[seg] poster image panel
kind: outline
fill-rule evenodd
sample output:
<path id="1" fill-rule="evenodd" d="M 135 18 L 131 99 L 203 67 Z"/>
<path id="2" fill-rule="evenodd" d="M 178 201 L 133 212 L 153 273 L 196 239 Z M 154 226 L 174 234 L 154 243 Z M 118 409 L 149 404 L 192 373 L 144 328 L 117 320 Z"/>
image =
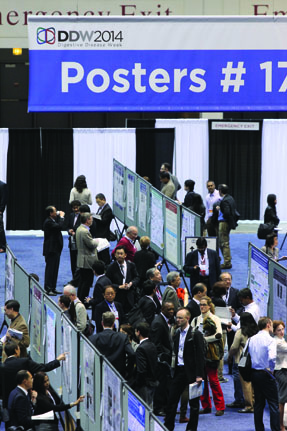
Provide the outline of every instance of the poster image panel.
<path id="1" fill-rule="evenodd" d="M 151 215 L 150 224 L 150 233 L 151 245 L 158 253 L 162 255 L 164 244 L 164 237 L 163 233 L 164 229 L 164 220 L 163 205 L 163 201 L 161 193 L 151 187 L 150 198 L 150 211 Z"/>
<path id="2" fill-rule="evenodd" d="M 136 212 L 135 204 L 136 200 L 135 197 L 135 193 L 136 175 L 127 169 L 126 170 L 126 215 L 125 213 L 126 219 L 126 223 L 127 225 L 131 225 L 135 224 L 135 210 Z"/>
<path id="3" fill-rule="evenodd" d="M 120 221 L 124 223 L 125 202 L 124 198 L 125 176 L 125 167 L 115 160 L 114 159 L 113 170 L 113 211 L 115 215 Z"/>
<path id="4" fill-rule="evenodd" d="M 6 251 L 5 276 L 5 299 L 6 301 L 15 298 L 14 289 L 14 276 L 15 272 L 14 267 L 14 260 L 11 253 L 10 253 L 8 249 Z"/>
<path id="5" fill-rule="evenodd" d="M 63 363 L 62 368 L 64 384 L 66 388 L 67 393 L 70 394 L 72 391 L 72 357 L 71 352 L 73 351 L 72 346 L 72 329 L 68 322 L 64 319 L 63 322 L 63 352 L 68 352 L 67 356 L 66 354 L 66 359 Z"/>
<path id="6" fill-rule="evenodd" d="M 138 179 L 137 186 L 138 198 L 137 221 L 137 225 L 139 232 L 140 235 L 149 235 L 148 218 L 148 211 L 149 201 L 148 197 L 149 191 L 149 187 L 147 183 L 139 178 Z"/>
<path id="7" fill-rule="evenodd" d="M 145 429 L 145 408 L 143 404 L 134 396 L 132 392 L 128 391 L 128 431 L 144 431 Z"/>
<path id="8" fill-rule="evenodd" d="M 276 268 L 274 268 L 273 277 L 273 320 L 282 320 L 286 327 L 286 321 L 287 299 L 286 291 L 287 287 L 287 275 Z"/>
<path id="9" fill-rule="evenodd" d="M 252 247 L 251 252 L 250 275 L 250 288 L 252 292 L 254 302 L 259 306 L 260 310 L 260 316 L 267 316 L 267 311 L 269 296 L 268 273 L 269 260 L 261 251 L 254 247 Z"/>
<path id="10" fill-rule="evenodd" d="M 34 285 L 32 289 L 33 294 L 32 295 L 32 307 L 33 311 L 31 323 L 32 325 L 32 346 L 35 352 L 40 356 L 41 354 L 41 342 L 42 338 L 41 334 L 42 328 L 42 294 L 40 290 Z"/>
<path id="11" fill-rule="evenodd" d="M 46 325 L 47 337 L 46 341 L 47 357 L 47 362 L 49 362 L 55 359 L 56 353 L 56 314 L 48 307 L 45 309 L 47 310 L 46 315 Z M 54 371 L 56 374 L 56 369 Z"/>
<path id="12" fill-rule="evenodd" d="M 103 413 L 103 431 L 117 431 L 121 429 L 121 420 L 122 416 L 121 409 L 121 380 L 113 370 L 104 362 L 103 365 L 103 406 L 104 404 Z"/>
<path id="13" fill-rule="evenodd" d="M 180 249 L 181 245 L 180 228 L 180 211 L 179 206 L 175 203 L 166 199 L 165 200 L 165 241 L 164 256 L 169 262 L 180 268 Z"/>
<path id="14" fill-rule="evenodd" d="M 87 415 L 92 420 L 90 421 L 95 422 L 95 397 L 94 393 L 95 381 L 94 369 L 95 365 L 95 353 L 93 349 L 86 343 L 84 343 L 84 355 L 83 353 L 84 361 L 84 393 L 85 397 L 84 404 L 84 409 Z"/>

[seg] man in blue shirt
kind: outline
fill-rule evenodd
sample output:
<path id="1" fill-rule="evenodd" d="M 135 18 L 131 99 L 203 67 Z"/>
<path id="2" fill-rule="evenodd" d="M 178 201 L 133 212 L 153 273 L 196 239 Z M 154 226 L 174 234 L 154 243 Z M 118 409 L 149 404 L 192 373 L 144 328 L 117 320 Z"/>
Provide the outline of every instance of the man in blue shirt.
<path id="1" fill-rule="evenodd" d="M 279 408 L 278 393 L 276 381 L 273 375 L 276 357 L 276 341 L 270 336 L 273 332 L 273 321 L 268 317 L 263 317 L 258 321 L 259 333 L 250 338 L 249 347 L 249 351 L 252 363 L 252 382 L 254 390 L 255 401 L 254 406 L 254 415 L 255 431 L 264 431 L 263 414 L 266 400 L 268 402 L 270 413 L 270 423 L 271 431 L 280 431 Z"/>

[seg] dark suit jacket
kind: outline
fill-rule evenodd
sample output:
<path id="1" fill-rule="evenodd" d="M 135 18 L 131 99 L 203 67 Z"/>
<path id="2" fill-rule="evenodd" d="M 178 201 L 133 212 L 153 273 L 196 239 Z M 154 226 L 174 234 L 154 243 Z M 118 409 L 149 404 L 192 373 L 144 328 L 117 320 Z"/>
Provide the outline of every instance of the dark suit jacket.
<path id="1" fill-rule="evenodd" d="M 1 181 L 0 182 L 0 212 L 4 213 L 7 204 L 8 196 L 7 188 L 7 184 Z"/>
<path id="2" fill-rule="evenodd" d="M 89 302 L 90 305 L 92 305 L 92 317 L 94 314 L 94 310 L 95 306 L 103 301 L 103 299 L 104 287 L 112 284 L 111 280 L 105 275 L 104 275 L 99 278 L 98 278 L 94 287 L 93 296 Z M 93 320 L 95 320 L 93 316 Z"/>
<path id="3" fill-rule="evenodd" d="M 97 304 L 93 310 L 93 315 L 92 319 L 95 321 L 96 325 L 96 332 L 98 333 L 103 331 L 102 323 L 102 314 L 105 312 L 110 311 L 110 309 L 106 301 L 104 299 L 101 303 Z M 126 320 L 124 312 L 122 305 L 118 302 L 114 302 L 114 304 L 118 312 L 119 320 L 119 325 L 120 325 L 126 322 Z"/>
<path id="4" fill-rule="evenodd" d="M 73 229 L 75 233 L 77 229 L 81 224 L 81 214 L 78 214 L 77 220 L 74 226 L 75 213 L 73 211 L 70 215 L 69 213 L 67 224 L 67 228 L 68 234 L 69 232 L 70 231 L 68 230 Z M 71 235 L 69 233 L 69 248 L 71 247 Z"/>
<path id="5" fill-rule="evenodd" d="M 42 414 L 48 412 L 52 410 L 55 412 L 58 412 L 65 411 L 71 408 L 69 404 L 59 403 L 61 404 L 54 404 L 50 396 L 45 394 L 39 393 L 38 392 L 37 398 L 37 402 L 34 410 L 34 414 L 37 415 Z M 49 421 L 37 421 L 36 420 L 35 425 L 40 423 L 57 423 L 58 421 L 57 417 L 54 414 L 54 420 L 53 422 Z M 49 388 L 49 391 L 53 397 L 56 402 L 57 402 L 58 398 L 58 396 L 52 388 Z"/>
<path id="6" fill-rule="evenodd" d="M 277 215 L 276 210 L 276 209 L 268 205 L 266 209 L 265 208 L 264 219 L 264 223 L 269 223 L 274 224 L 275 228 L 280 222 L 280 220 Z"/>
<path id="7" fill-rule="evenodd" d="M 196 381 L 196 377 L 200 377 L 204 378 L 204 344 L 203 335 L 198 331 L 192 331 L 190 326 L 186 335 L 184 346 L 183 356 L 184 364 L 184 368 L 187 378 L 187 383 L 192 383 Z M 180 330 L 177 330 L 174 340 L 174 351 L 176 356 L 175 363 L 177 366 L 180 334 Z"/>
<path id="8" fill-rule="evenodd" d="M 157 366 L 156 368 L 157 360 L 157 350 L 154 344 L 148 339 L 141 342 L 136 351 L 136 387 L 149 386 L 151 383 L 156 382 L 157 378 Z"/>
<path id="9" fill-rule="evenodd" d="M 161 313 L 155 317 L 151 325 L 150 332 L 150 339 L 155 345 L 157 350 L 157 354 L 165 353 L 169 358 L 169 363 L 171 363 L 172 353 L 172 349 L 171 338 L 168 325 L 165 320 Z"/>
<path id="10" fill-rule="evenodd" d="M 60 254 L 62 250 L 63 246 L 63 239 L 61 230 L 64 228 L 64 219 L 62 219 L 58 216 L 54 222 L 49 216 L 44 222 L 43 228 L 44 234 L 43 255 L 45 256 L 51 253 L 55 253 Z"/>
<path id="11" fill-rule="evenodd" d="M 148 324 L 150 325 L 152 322 L 155 316 L 155 314 L 159 312 L 161 310 L 157 310 L 157 307 L 155 303 L 152 299 L 147 297 L 148 296 L 144 296 L 139 300 L 138 305 L 140 307 L 143 314 L 143 316 Z"/>
<path id="12" fill-rule="evenodd" d="M 93 218 L 93 228 L 91 229 L 91 233 L 94 238 L 105 238 L 109 241 L 110 233 L 110 225 L 113 218 L 113 213 L 111 208 L 109 204 L 106 204 L 102 210 L 99 214 L 101 216 L 101 220 L 96 218 Z"/>
<path id="13" fill-rule="evenodd" d="M 119 289 L 119 286 L 123 284 L 123 275 L 121 271 L 117 262 L 115 261 L 108 266 L 106 273 L 106 275 L 111 281 L 116 290 L 116 300 L 122 304 L 125 312 L 130 310 L 134 304 L 135 300 L 135 289 L 139 283 L 139 276 L 137 272 L 135 264 L 132 262 L 127 261 L 126 264 L 127 264 L 126 283 L 133 282 L 132 286 L 129 290 Z"/>
<path id="14" fill-rule="evenodd" d="M 201 281 L 199 275 L 200 271 L 199 267 L 194 270 L 194 266 L 198 265 L 198 258 L 199 250 L 194 251 L 187 254 L 185 263 L 184 267 L 184 271 L 190 275 L 190 287 L 192 290 L 193 286 Z M 217 252 L 211 249 L 207 248 L 207 252 L 209 263 L 209 281 L 211 289 L 213 284 L 218 281 L 221 273 L 219 258 Z"/>
<path id="15" fill-rule="evenodd" d="M 191 299 L 191 300 L 186 307 L 189 311 L 191 315 L 190 322 L 196 317 L 198 317 L 201 313 L 200 308 L 196 301 L 193 299 Z"/>
<path id="16" fill-rule="evenodd" d="M 243 307 L 239 300 L 238 295 L 239 290 L 235 288 L 231 287 L 229 289 L 228 302 L 228 306 L 231 306 L 236 312 L 240 311 L 239 312 L 243 310 Z"/>
<path id="17" fill-rule="evenodd" d="M 135 358 L 135 353 L 132 348 L 127 335 L 123 333 L 119 332 L 115 332 L 110 329 L 106 329 L 98 334 L 96 334 L 91 336 L 90 339 L 91 343 L 97 348 L 100 353 L 106 357 L 106 358 L 123 377 L 127 377 L 126 376 L 127 371 L 131 371 L 134 364 Z M 128 365 L 126 365 L 126 357 L 128 357 Z"/>
<path id="18" fill-rule="evenodd" d="M 57 360 L 52 361 L 46 364 L 40 364 L 35 362 L 29 358 L 17 358 L 13 356 L 6 359 L 2 366 L 2 373 L 3 403 L 3 407 L 7 407 L 8 399 L 10 392 L 17 386 L 16 381 L 16 375 L 18 371 L 23 370 L 27 370 L 33 375 L 37 372 L 42 371 L 47 372 L 59 367 L 61 363 Z"/>
<path id="19" fill-rule="evenodd" d="M 9 421 L 10 426 L 23 426 L 25 430 L 33 427 L 34 425 L 33 421 L 31 420 L 32 412 L 31 404 L 28 397 L 20 388 L 16 387 L 11 393 L 9 397 L 8 406 L 9 413 L 10 419 L 10 423 Z"/>
<path id="20" fill-rule="evenodd" d="M 140 279 L 141 285 L 146 279 L 147 281 L 146 274 L 147 270 L 154 267 L 154 266 L 156 262 L 155 254 L 151 251 L 146 249 L 141 249 L 143 250 L 138 251 L 135 253 L 133 262 L 135 263 Z"/>
<path id="21" fill-rule="evenodd" d="M 226 194 L 220 202 L 220 209 L 223 215 L 225 221 L 228 223 L 229 229 L 236 229 L 237 225 L 236 218 L 236 206 L 234 198 L 230 195 Z"/>

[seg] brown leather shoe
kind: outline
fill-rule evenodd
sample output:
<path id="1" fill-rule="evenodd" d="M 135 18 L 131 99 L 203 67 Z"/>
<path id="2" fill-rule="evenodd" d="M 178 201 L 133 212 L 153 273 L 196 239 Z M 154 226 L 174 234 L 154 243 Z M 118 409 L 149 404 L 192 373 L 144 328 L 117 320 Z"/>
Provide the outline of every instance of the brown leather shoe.
<path id="1" fill-rule="evenodd" d="M 189 418 L 185 417 L 180 417 L 179 422 L 180 423 L 188 423 L 189 422 Z"/>
<path id="2" fill-rule="evenodd" d="M 217 412 L 216 410 L 215 416 L 220 416 L 224 415 L 224 410 L 218 410 Z"/>

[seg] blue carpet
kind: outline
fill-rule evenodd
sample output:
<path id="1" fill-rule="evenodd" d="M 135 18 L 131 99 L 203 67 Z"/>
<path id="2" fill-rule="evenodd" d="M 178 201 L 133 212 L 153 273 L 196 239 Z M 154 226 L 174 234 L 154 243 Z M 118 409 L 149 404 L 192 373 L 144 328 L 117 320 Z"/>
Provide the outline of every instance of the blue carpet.
<path id="1" fill-rule="evenodd" d="M 8 236 L 7 240 L 10 248 L 14 253 L 17 258 L 19 264 L 29 273 L 35 273 L 39 275 L 40 279 L 40 284 L 43 285 L 45 265 L 44 257 L 42 255 L 43 238 L 34 236 Z M 259 247 L 264 246 L 264 241 L 258 240 L 256 234 L 237 234 L 235 233 L 231 235 L 231 245 L 232 263 L 233 267 L 230 271 L 233 277 L 233 287 L 240 289 L 246 287 L 247 283 L 248 269 L 248 243 L 250 242 Z M 253 414 L 239 414 L 236 409 L 226 409 L 225 415 L 221 417 L 214 417 L 215 411 L 213 407 L 213 413 L 200 416 L 198 431 L 206 431 L 207 429 L 220 428 L 224 428 L 229 431 L 249 431 L 254 430 L 253 418 Z M 71 275 L 67 237 L 64 237 L 64 246 L 61 258 L 58 281 L 57 290 L 62 291 L 63 285 L 71 279 Z M 5 254 L 0 255 L 0 294 L 1 304 L 0 323 L 2 323 L 3 317 L 4 294 L 5 278 Z M 222 384 L 222 388 L 224 395 L 226 404 L 233 401 L 233 386 L 232 377 L 228 376 L 229 382 Z M 270 430 L 269 425 L 269 411 L 266 409 L 264 420 L 266 431 Z M 182 431 L 186 429 L 186 424 L 179 424 L 177 416 L 175 431 Z M 162 271 L 164 280 L 167 272 L 164 267 Z M 282 241 L 284 236 L 282 233 L 279 237 L 279 245 Z M 281 254 L 286 254 L 287 242 Z M 173 269 L 170 265 L 170 270 Z"/>

